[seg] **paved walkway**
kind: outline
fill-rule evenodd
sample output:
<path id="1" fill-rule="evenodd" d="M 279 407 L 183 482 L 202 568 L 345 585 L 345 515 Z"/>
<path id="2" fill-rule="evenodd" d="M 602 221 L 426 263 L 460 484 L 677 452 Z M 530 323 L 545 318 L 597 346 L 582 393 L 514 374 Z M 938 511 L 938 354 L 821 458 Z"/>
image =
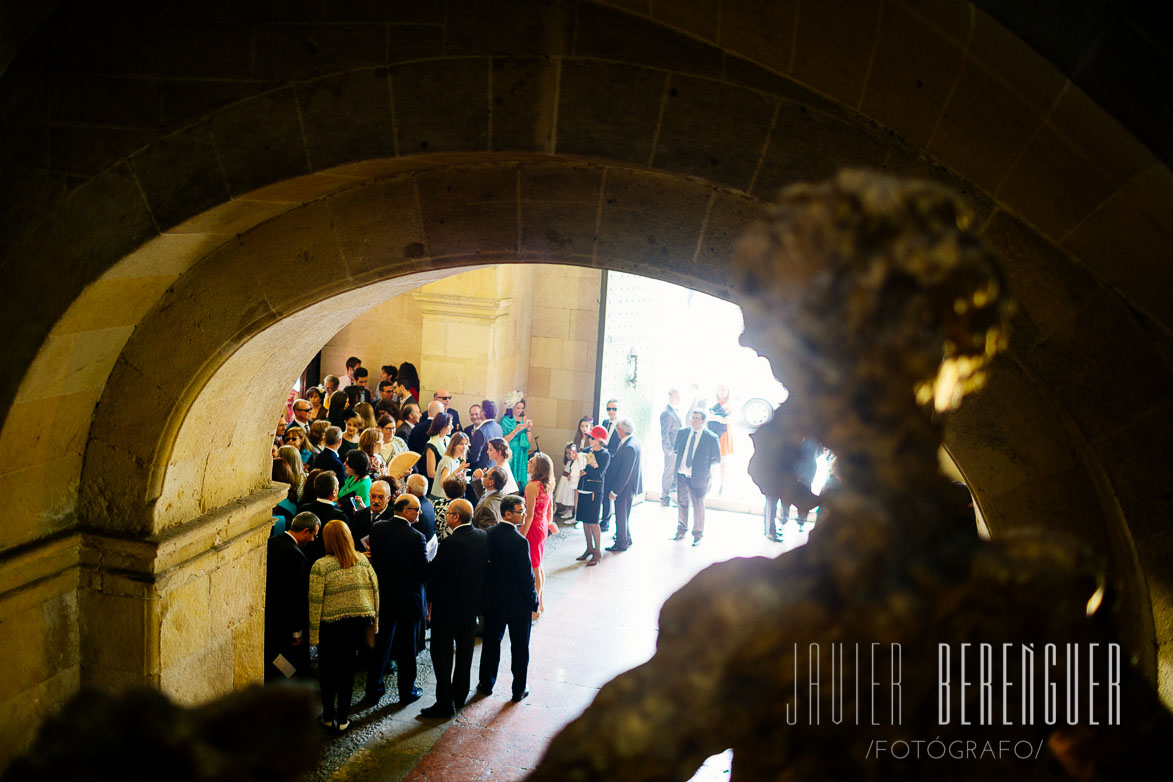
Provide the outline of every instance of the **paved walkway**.
<path id="1" fill-rule="evenodd" d="M 504 640 L 497 692 L 489 698 L 475 696 L 452 721 L 420 719 L 419 711 L 434 701 L 434 681 L 427 652 L 420 655 L 420 679 L 425 698 L 402 709 L 388 702 L 355 716 L 355 726 L 347 736 L 329 741 L 318 779 L 430 782 L 492 779 L 518 780 L 536 767 L 551 737 L 588 707 L 600 687 L 616 675 L 646 661 L 654 651 L 659 610 L 667 597 L 707 565 L 739 556 L 774 556 L 806 541 L 792 520 L 785 529 L 785 544 L 766 540 L 758 516 L 712 511 L 706 515 L 707 536 L 699 547 L 670 540 L 675 530 L 676 509 L 645 502 L 633 510 L 632 533 L 634 544 L 626 553 L 606 554 L 599 566 L 587 568 L 574 559 L 585 548 L 582 531 L 566 527 L 546 544 L 545 614 L 533 627 L 529 673 L 530 697 L 516 705 L 509 700 L 509 640 Z M 730 754 L 712 757 L 693 779 L 699 782 L 728 779 Z M 473 687 L 480 654 L 479 642 L 473 664 Z M 610 533 L 604 533 L 604 545 L 610 545 Z"/>

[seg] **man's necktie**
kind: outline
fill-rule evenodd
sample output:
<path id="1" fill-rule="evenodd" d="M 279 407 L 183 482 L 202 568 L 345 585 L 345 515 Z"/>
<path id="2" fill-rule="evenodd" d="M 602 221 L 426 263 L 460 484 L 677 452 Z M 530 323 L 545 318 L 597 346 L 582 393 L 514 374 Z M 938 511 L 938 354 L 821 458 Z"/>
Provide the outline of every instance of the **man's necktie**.
<path id="1" fill-rule="evenodd" d="M 697 432 L 694 430 L 690 435 L 690 441 L 686 456 L 686 462 L 685 460 L 686 467 L 691 468 L 695 451 L 697 440 Z"/>

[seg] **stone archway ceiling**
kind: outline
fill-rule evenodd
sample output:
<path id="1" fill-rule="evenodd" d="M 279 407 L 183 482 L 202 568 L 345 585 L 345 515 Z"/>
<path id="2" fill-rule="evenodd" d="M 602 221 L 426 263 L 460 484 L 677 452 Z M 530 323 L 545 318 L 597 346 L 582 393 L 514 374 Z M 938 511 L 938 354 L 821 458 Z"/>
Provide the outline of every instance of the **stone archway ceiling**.
<path id="1" fill-rule="evenodd" d="M 57 260 L 53 283 L 5 264 L 5 288 L 20 297 L 38 295 L 53 321 L 86 286 L 142 243 L 225 201 L 241 227 L 272 214 L 283 193 L 264 189 L 290 178 L 315 176 L 324 189 L 333 186 L 320 172 L 357 160 L 438 152 L 533 151 L 583 155 L 652 166 L 767 195 L 787 180 L 824 175 L 837 162 L 915 171 L 931 167 L 911 150 L 920 148 L 1070 249 L 1150 316 L 1168 326 L 1167 298 L 1154 293 L 1169 275 L 1163 257 L 1173 181 L 1140 144 L 1023 43 L 966 2 L 859 2 L 849 15 L 830 4 L 680 3 L 622 9 L 595 2 L 497 6 L 453 1 L 443 6 L 388 7 L 372 16 L 341 3 L 268 13 L 241 3 L 202 12 L 143 11 L 140 3 L 82 14 L 74 3 L 57 9 L 3 76 L 3 159 L 14 196 L 1 218 L 4 255 Z M 46 326 L 14 316 L 0 325 L 18 335 L 14 358 L 43 341 Z M 0 399 L 12 399 L 18 377 L 6 375 Z M 822 141 L 810 147 L 802 141 L 811 131 Z M 262 204 L 242 198 L 259 190 Z"/>

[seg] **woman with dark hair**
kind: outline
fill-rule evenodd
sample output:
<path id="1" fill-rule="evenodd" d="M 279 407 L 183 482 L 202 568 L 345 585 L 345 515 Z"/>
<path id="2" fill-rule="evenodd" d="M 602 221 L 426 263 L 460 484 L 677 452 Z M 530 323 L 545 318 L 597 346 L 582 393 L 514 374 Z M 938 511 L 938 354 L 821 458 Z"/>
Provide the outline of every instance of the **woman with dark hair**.
<path id="1" fill-rule="evenodd" d="M 272 515 L 281 519 L 284 523 L 279 522 L 274 525 L 272 534 L 279 534 L 285 531 L 288 524 L 296 513 L 299 494 L 304 483 L 304 472 L 299 480 L 291 465 L 290 451 L 297 452 L 290 446 L 284 446 L 278 450 L 278 456 L 273 461 L 272 478 L 273 482 L 288 483 L 289 487 L 286 497 L 273 508 Z"/>
<path id="2" fill-rule="evenodd" d="M 447 452 L 452 428 L 452 418 L 447 412 L 441 412 L 430 421 L 425 449 L 425 475 L 429 483 L 429 495 L 437 475 L 437 470 L 443 454 Z"/>
<path id="3" fill-rule="evenodd" d="M 308 474 L 298 504 L 298 508 L 303 510 L 312 505 L 317 500 L 317 494 L 315 486 L 315 482 L 318 476 L 325 471 L 321 469 L 311 469 Z"/>
<path id="4" fill-rule="evenodd" d="M 366 507 L 369 503 L 369 492 L 372 481 L 369 474 L 370 466 L 370 461 L 366 453 L 360 450 L 350 450 L 345 459 L 345 468 L 346 480 L 338 493 L 338 503 L 345 511 L 344 498 L 354 496 L 361 500 L 360 508 Z"/>
<path id="5" fill-rule="evenodd" d="M 512 452 L 509 445 L 504 439 L 496 438 L 489 441 L 486 449 L 491 463 L 490 468 L 497 465 L 505 471 L 507 478 L 505 486 L 500 489 L 502 494 L 515 494 L 520 492 L 520 488 L 513 475 L 510 463 Z M 482 471 L 478 470 L 473 476 L 480 479 L 487 470 Z"/>
<path id="6" fill-rule="evenodd" d="M 398 374 L 395 382 L 405 388 L 414 402 L 419 403 L 419 392 L 421 384 L 418 372 L 412 363 L 404 362 L 398 367 Z"/>
<path id="7" fill-rule="evenodd" d="M 519 485 L 525 485 L 527 481 L 527 468 L 529 457 L 529 433 L 533 427 L 533 422 L 525 418 L 526 400 L 522 398 L 513 404 L 511 411 L 512 415 L 503 417 L 501 424 L 504 440 L 509 443 L 512 454 L 510 465 L 515 479 Z"/>
<path id="8" fill-rule="evenodd" d="M 344 429 L 346 417 L 348 413 L 348 407 L 349 401 L 344 391 L 335 391 L 329 398 L 329 410 L 327 418 L 331 425 Z"/>
<path id="9" fill-rule="evenodd" d="M 548 534 L 557 534 L 558 526 L 552 521 L 553 493 L 555 488 L 552 462 L 548 455 L 539 452 L 529 461 L 528 472 L 530 479 L 525 488 L 525 502 L 526 514 L 524 523 L 519 531 L 529 542 L 530 559 L 535 579 L 535 587 L 538 598 L 538 609 L 533 615 L 534 620 L 539 618 L 544 609 L 543 599 L 544 571 L 542 564 L 545 540 Z"/>
<path id="10" fill-rule="evenodd" d="M 316 386 L 311 386 L 305 391 L 304 398 L 311 403 L 309 421 L 325 420 L 326 416 L 326 411 L 324 405 L 324 396 L 322 390 Z"/>
<path id="11" fill-rule="evenodd" d="M 591 445 L 586 457 L 584 470 L 580 479 L 578 491 L 579 497 L 576 509 L 576 519 L 582 523 L 587 549 L 576 559 L 581 561 L 590 559 L 586 564 L 592 566 L 597 565 L 601 558 L 601 512 L 604 479 L 612 458 L 606 447 L 608 431 L 602 426 L 596 426 L 590 431 Z"/>
<path id="12" fill-rule="evenodd" d="M 321 533 L 326 555 L 312 565 L 309 582 L 309 618 L 310 644 L 318 646 L 318 653 L 323 710 L 320 721 L 324 728 L 340 734 L 348 731 L 357 652 L 373 629 L 377 631 L 379 608 L 378 579 L 366 558 L 356 552 L 351 532 L 344 522 L 336 519 L 327 522 Z"/>
<path id="13" fill-rule="evenodd" d="M 555 504 L 565 508 L 559 515 L 560 520 L 569 520 L 574 518 L 578 495 L 577 489 L 585 463 L 585 455 L 590 449 L 590 432 L 593 422 L 590 416 L 583 416 L 578 423 L 578 428 L 571 441 L 566 444 L 563 456 L 562 473 L 557 482 L 555 494 Z"/>
<path id="14" fill-rule="evenodd" d="M 295 427 L 286 430 L 283 440 L 285 445 L 296 448 L 301 456 L 303 463 L 307 465 L 312 458 L 313 454 L 309 448 L 306 434 L 306 430 L 300 427 Z"/>
<path id="15" fill-rule="evenodd" d="M 409 450 L 405 441 L 396 435 L 396 419 L 389 414 L 384 414 L 378 420 L 377 425 L 382 434 L 382 444 L 380 448 L 380 452 L 385 464 L 389 465 L 394 457 Z"/>

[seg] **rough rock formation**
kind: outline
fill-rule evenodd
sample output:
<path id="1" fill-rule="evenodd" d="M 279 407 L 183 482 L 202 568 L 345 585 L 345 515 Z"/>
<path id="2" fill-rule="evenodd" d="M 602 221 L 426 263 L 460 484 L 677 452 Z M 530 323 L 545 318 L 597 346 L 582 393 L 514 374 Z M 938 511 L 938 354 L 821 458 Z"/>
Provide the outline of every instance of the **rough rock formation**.
<path id="1" fill-rule="evenodd" d="M 189 709 L 176 705 L 157 690 L 142 688 L 115 695 L 89 689 L 80 691 L 55 715 L 44 722 L 31 748 L 11 764 L 2 777 L 3 782 L 167 780 L 171 782 L 229 782 L 244 781 L 292 782 L 317 767 L 323 738 L 314 718 L 319 706 L 316 692 L 309 688 L 293 685 L 264 688 L 257 686 L 231 694 L 205 706 Z"/>
<path id="2" fill-rule="evenodd" d="M 746 325 L 743 341 L 768 357 L 791 396 L 757 437 L 751 472 L 766 494 L 787 496 L 802 436 L 813 435 L 836 454 L 841 485 L 829 495 L 808 544 L 774 559 L 741 559 L 709 567 L 669 599 L 661 612 L 658 648 L 652 660 L 607 684 L 584 714 L 555 738 L 531 780 L 686 780 L 706 757 L 732 747 L 734 780 L 902 778 L 987 779 L 991 773 L 1026 778 L 1116 779 L 1142 768 L 1172 735 L 1170 716 L 1123 656 L 1117 683 L 1123 724 L 1105 725 L 1110 688 L 1104 596 L 1111 595 L 1098 558 L 1077 543 L 1049 535 L 980 540 L 967 497 L 939 473 L 937 458 L 946 414 L 982 384 L 989 361 L 1004 346 L 1009 300 L 993 254 L 982 244 L 960 199 L 935 184 L 844 171 L 828 183 L 789 187 L 739 245 L 737 272 Z M 1046 718 L 1045 704 L 1063 709 L 1080 695 L 1075 726 Z M 982 673 L 978 643 L 990 643 L 991 665 Z M 1082 664 L 1064 656 L 1070 642 L 1083 652 Z M 1043 650 L 1047 642 L 1059 643 L 1054 665 Z M 1036 697 L 1032 712 L 1022 707 L 1022 695 Z M 1088 672 L 1101 683 L 1088 697 Z M 941 644 L 948 644 L 949 661 L 940 664 Z M 990 679 L 990 688 L 959 685 Z"/>

